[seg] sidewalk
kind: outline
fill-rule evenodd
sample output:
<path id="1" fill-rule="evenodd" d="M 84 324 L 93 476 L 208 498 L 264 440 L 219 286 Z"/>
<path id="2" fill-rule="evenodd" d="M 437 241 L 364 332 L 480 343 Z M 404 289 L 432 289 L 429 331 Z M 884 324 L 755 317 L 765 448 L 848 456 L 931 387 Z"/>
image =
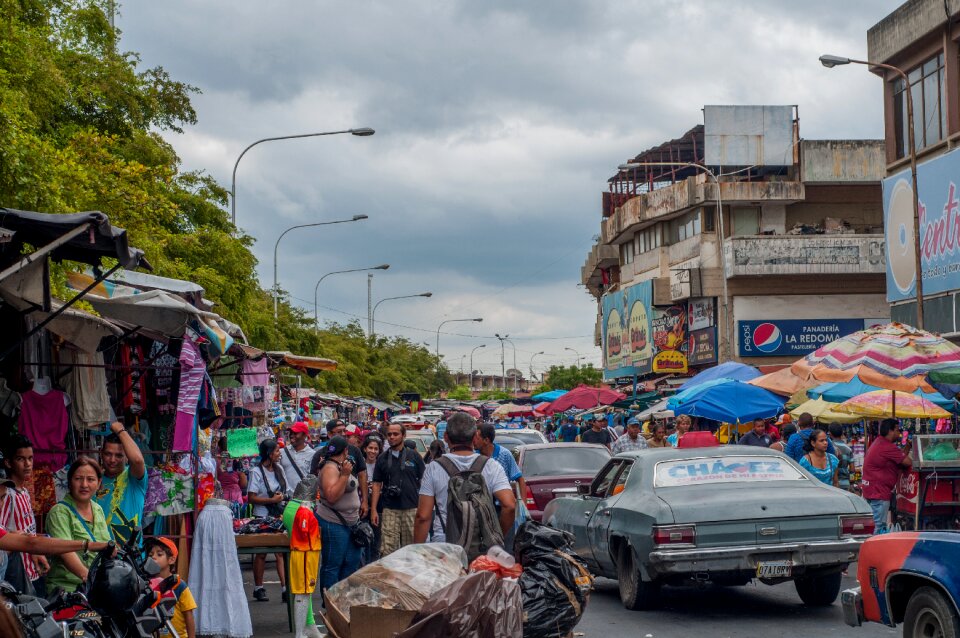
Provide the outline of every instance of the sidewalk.
<path id="1" fill-rule="evenodd" d="M 287 609 L 286 604 L 281 602 L 281 592 L 272 556 L 269 556 L 267 563 L 264 578 L 264 585 L 269 598 L 269 602 L 259 602 L 254 600 L 252 596 L 253 588 L 252 566 L 250 561 L 241 561 L 241 569 L 255 637 L 284 637 L 289 638 L 295 635 L 288 631 Z M 318 588 L 313 597 L 315 614 L 321 633 L 325 632 L 319 613 L 322 604 L 322 600 Z"/>

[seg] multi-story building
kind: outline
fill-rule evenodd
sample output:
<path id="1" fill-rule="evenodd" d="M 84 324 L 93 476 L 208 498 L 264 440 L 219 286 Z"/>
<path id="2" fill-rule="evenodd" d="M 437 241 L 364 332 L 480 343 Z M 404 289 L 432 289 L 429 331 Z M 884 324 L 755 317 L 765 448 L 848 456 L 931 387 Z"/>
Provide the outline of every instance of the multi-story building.
<path id="1" fill-rule="evenodd" d="M 843 334 L 889 318 L 884 295 L 885 260 L 880 183 L 884 169 L 882 140 L 801 140 L 796 107 L 790 106 L 705 106 L 704 122 L 677 138 L 643 152 L 618 169 L 603 196 L 601 232 L 582 269 L 582 282 L 599 303 L 595 339 L 603 349 L 606 380 L 672 372 L 734 359 L 758 365 L 786 364 Z"/>
<path id="2" fill-rule="evenodd" d="M 883 79 L 886 179 L 882 183 L 887 255 L 886 293 L 894 320 L 916 325 L 916 249 L 919 245 L 921 260 L 924 328 L 954 338 L 960 337 L 960 194 L 957 187 L 960 181 L 960 70 L 960 0 L 910 0 L 871 28 L 867 33 L 868 62 L 896 66 L 906 74 L 912 99 L 915 156 L 918 162 L 917 179 L 919 202 L 919 241 L 915 241 L 912 179 L 910 174 L 909 117 L 907 106 L 907 84 L 898 72 L 873 65 L 871 69 Z M 857 72 L 855 68 L 832 72 Z"/>

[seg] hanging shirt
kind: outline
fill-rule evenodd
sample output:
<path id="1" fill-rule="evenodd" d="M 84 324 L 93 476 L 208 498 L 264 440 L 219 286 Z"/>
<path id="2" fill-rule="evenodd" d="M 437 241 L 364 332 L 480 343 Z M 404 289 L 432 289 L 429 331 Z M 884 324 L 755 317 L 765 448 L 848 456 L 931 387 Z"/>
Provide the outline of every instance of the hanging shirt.
<path id="1" fill-rule="evenodd" d="M 68 422 L 64 392 L 53 389 L 42 395 L 31 389 L 21 395 L 21 408 L 18 431 L 31 441 L 35 450 L 64 450 Z M 34 464 L 58 469 L 67 464 L 67 457 L 66 453 L 35 451 Z"/>
<path id="2" fill-rule="evenodd" d="M 148 482 L 147 472 L 139 479 L 132 477 L 128 466 L 116 477 L 102 476 L 101 487 L 95 497 L 95 501 L 103 511 L 113 539 L 120 543 L 126 542 L 142 521 Z"/>
<path id="3" fill-rule="evenodd" d="M 202 385 L 205 375 L 205 365 L 199 349 L 189 336 L 185 334 L 179 359 L 180 365 L 180 383 L 175 424 L 173 451 L 192 451 L 195 420 Z"/>

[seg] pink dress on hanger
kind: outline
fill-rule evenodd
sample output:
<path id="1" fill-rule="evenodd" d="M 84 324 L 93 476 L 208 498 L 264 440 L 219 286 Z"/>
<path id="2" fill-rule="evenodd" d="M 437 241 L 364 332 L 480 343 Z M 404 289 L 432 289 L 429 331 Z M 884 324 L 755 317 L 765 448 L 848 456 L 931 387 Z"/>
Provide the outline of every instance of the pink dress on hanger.
<path id="1" fill-rule="evenodd" d="M 31 390 L 23 393 L 18 426 L 19 432 L 30 440 L 35 450 L 65 450 L 65 440 L 68 427 L 68 417 L 63 392 L 53 389 L 43 395 Z M 67 464 L 67 457 L 66 453 L 36 451 L 34 457 L 34 463 L 39 466 L 45 466 L 55 471 Z"/>
<path id="2" fill-rule="evenodd" d="M 173 445 L 173 451 L 191 451 L 193 447 L 193 440 L 196 414 L 199 401 L 199 397 L 206 369 L 200 350 L 187 334 L 185 334 L 179 359 L 180 365 L 180 383 L 175 422 Z"/>

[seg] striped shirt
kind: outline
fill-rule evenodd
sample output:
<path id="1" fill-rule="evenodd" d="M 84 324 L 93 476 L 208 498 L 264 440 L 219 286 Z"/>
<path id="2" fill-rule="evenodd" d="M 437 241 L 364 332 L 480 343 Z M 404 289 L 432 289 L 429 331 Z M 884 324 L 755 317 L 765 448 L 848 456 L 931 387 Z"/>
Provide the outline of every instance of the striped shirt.
<path id="1" fill-rule="evenodd" d="M 6 494 L 0 501 L 0 525 L 11 532 L 21 532 L 35 536 L 37 529 L 36 521 L 34 515 L 29 490 L 16 488 L 8 482 L 6 488 Z M 38 579 L 40 575 L 29 554 L 21 553 L 25 572 L 30 582 Z"/>

